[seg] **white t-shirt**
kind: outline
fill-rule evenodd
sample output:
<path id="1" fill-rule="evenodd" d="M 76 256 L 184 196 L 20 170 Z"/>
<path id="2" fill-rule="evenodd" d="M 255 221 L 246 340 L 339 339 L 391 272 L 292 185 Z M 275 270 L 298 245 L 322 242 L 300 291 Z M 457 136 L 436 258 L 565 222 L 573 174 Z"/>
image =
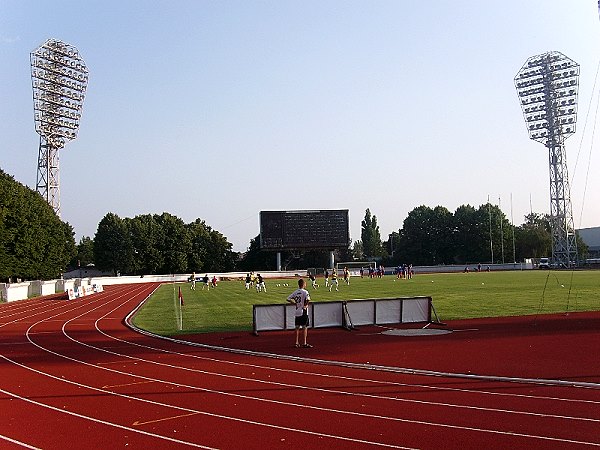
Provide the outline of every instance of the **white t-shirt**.
<path id="1" fill-rule="evenodd" d="M 293 293 L 288 296 L 288 302 L 293 300 L 296 306 L 295 311 L 295 316 L 298 317 L 303 315 L 304 310 L 304 306 L 310 302 L 310 294 L 306 289 L 302 289 L 298 288 Z"/>

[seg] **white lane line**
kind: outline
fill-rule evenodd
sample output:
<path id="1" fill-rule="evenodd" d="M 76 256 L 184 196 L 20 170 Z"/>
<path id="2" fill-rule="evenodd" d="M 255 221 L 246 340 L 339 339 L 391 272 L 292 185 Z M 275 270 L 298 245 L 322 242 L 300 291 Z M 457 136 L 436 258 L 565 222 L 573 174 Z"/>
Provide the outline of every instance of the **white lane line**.
<path id="1" fill-rule="evenodd" d="M 350 414 L 367 417 L 371 417 L 410 423 L 460 429 L 497 434 L 516 436 L 560 442 L 578 443 L 596 446 L 600 446 L 600 444 L 590 442 L 576 441 L 565 439 L 508 432 L 497 430 L 489 430 L 445 424 L 405 419 L 393 418 L 382 416 L 375 416 L 336 410 L 330 410 L 325 408 L 311 407 L 314 409 L 335 412 L 342 414 Z M 121 374 L 160 382 L 190 389 L 198 389 L 207 392 L 212 392 L 225 395 L 232 395 L 232 394 L 209 390 L 202 388 L 150 378 L 106 368 L 101 369 Z M 78 360 L 46 349 L 31 341 L 36 346 L 45 351 L 81 364 L 101 368 L 93 364 Z M 278 402 L 270 400 L 254 398 L 235 394 L 235 396 L 253 400 L 264 401 L 281 404 L 288 406 L 295 406 L 306 409 L 307 405 L 288 404 L 284 402 Z M 97 307 L 82 314 L 86 314 L 100 308 Z M 174 408 L 181 408 L 174 405 L 162 405 Z M 277 427 L 270 424 L 262 424 L 258 424 L 264 426 Z M 350 439 L 337 436 L 334 438 L 343 439 Z M 65 333 L 65 336 L 74 341 L 79 342 L 74 340 Z M 245 420 L 236 418 L 229 418 L 233 420 Z M 68 322 L 63 324 L 63 333 L 65 327 Z M 94 348 L 84 343 L 79 344 Z M 113 395 L 122 395 L 124 394 L 110 393 Z M 140 401 L 146 400 L 131 397 Z M 76 317 L 69 320 L 76 320 Z M 45 374 L 47 376 L 54 377 L 51 375 Z M 36 369 L 29 368 L 31 371 Z M 71 382 L 67 380 L 60 381 Z"/>
<path id="2" fill-rule="evenodd" d="M 40 314 L 44 314 L 48 312 L 51 312 L 64 307 L 71 306 L 66 304 L 59 304 L 59 305 L 48 308 L 44 304 L 42 307 L 29 310 L 25 310 L 23 311 L 29 314 L 21 318 L 17 318 L 8 322 L 0 324 L 0 328 L 12 324 L 16 323 L 23 324 L 23 320 L 28 320 L 35 316 Z M 16 313 L 2 317 L 5 319 L 18 314 Z M 34 312 L 36 314 L 30 314 Z M 42 311 L 38 310 L 42 309 Z"/>
<path id="3" fill-rule="evenodd" d="M 385 396 L 332 389 L 304 386 L 273 381 L 232 375 L 220 372 L 213 372 L 160 362 L 132 356 L 102 348 L 82 342 L 71 337 L 65 330 L 67 323 L 63 327 L 63 332 L 67 338 L 80 345 L 130 360 L 157 365 L 163 367 L 214 376 L 234 379 L 239 381 L 269 385 L 291 389 L 300 389 L 310 391 L 345 395 L 353 397 L 361 397 L 382 400 L 394 401 L 406 403 L 481 411 L 502 413 L 507 414 L 549 418 L 555 418 L 565 420 L 600 422 L 600 419 L 584 417 L 580 417 L 523 411 L 494 408 L 439 402 Z M 99 318 L 96 323 L 96 328 L 100 334 L 106 335 L 98 327 Z M 232 394 L 218 391 L 216 392 L 227 396 Z M 256 397 L 243 397 L 246 398 L 252 398 L 261 399 Z"/>
<path id="4" fill-rule="evenodd" d="M 159 402 L 133 396 L 110 391 L 76 382 L 55 376 L 30 367 L 9 358 L 0 354 L 0 358 L 20 367 L 46 377 L 79 387 L 88 389 L 105 394 L 149 404 L 163 407 L 185 412 L 252 425 L 303 434 L 307 431 L 293 428 L 222 415 Z M 0 392 L 31 403 L 54 410 L 107 425 L 169 440 L 177 441 L 166 436 L 145 432 L 114 423 L 109 422 L 61 409 L 25 398 L 18 395 L 4 390 L 0 388 Z M 315 436 L 348 442 L 405 450 L 417 450 L 413 448 L 340 436 L 316 432 L 310 432 L 310 434 Z M 181 441 L 184 443 L 202 448 L 211 448 L 196 444 Z M 49 353 L 56 354 L 50 350 Z M 87 362 L 82 364 L 89 365 Z M 179 386 L 186 387 L 184 384 Z M 64 357 L 68 359 L 73 358 Z"/>
<path id="5" fill-rule="evenodd" d="M 199 414 L 226 420 L 228 420 L 295 433 L 305 433 L 305 431 L 293 428 L 266 423 L 253 421 L 236 417 L 222 415 L 210 413 L 206 411 L 195 410 L 174 405 L 154 401 L 133 396 L 110 391 L 79 383 L 38 370 L 26 365 L 13 360 L 1 354 L 0 357 L 18 366 L 47 377 L 53 379 L 66 383 L 110 395 L 136 401 L 186 412 Z M 129 373 L 102 367 L 60 354 L 44 347 L 32 341 L 29 335 L 29 331 L 37 324 L 33 324 L 26 332 L 26 336 L 30 343 L 42 350 L 46 352 L 62 358 L 76 362 L 81 365 L 89 366 L 115 373 L 117 373 L 140 379 L 145 379 L 151 381 L 157 381 L 151 378 L 134 375 Z M 310 432 L 315 436 L 348 442 L 405 450 L 416 450 L 409 447 L 370 441 L 317 432 Z M 84 312 L 78 316 L 69 320 L 74 320 L 103 306 L 117 301 L 120 297 L 118 297 L 94 308 Z M 169 383 L 172 385 L 192 389 L 200 389 L 194 386 L 188 386 L 176 383 Z M 202 391 L 209 392 L 209 390 L 201 389 Z M 39 323 L 45 322 L 45 319 L 38 322 Z"/>
<path id="6" fill-rule="evenodd" d="M 114 423 L 66 410 L 62 409 L 33 400 L 5 390 L 0 388 L 0 392 L 12 397 L 28 403 L 58 412 L 80 418 L 104 425 L 121 429 L 148 436 L 159 439 L 161 439 L 176 443 L 209 450 L 217 450 L 214 448 L 205 446 L 191 442 L 177 439 L 137 429 Z"/>
<path id="7" fill-rule="evenodd" d="M 134 346 L 180 356 L 231 365 L 288 373 L 343 380 L 364 382 L 379 384 L 414 388 L 414 387 L 437 391 L 445 391 L 476 394 L 515 398 L 519 398 L 549 401 L 579 403 L 600 404 L 600 401 L 549 396 L 500 392 L 450 387 L 443 387 L 413 383 L 405 383 L 390 381 L 385 381 L 366 378 L 350 377 L 338 375 L 325 374 L 320 372 L 311 372 L 246 363 L 219 358 L 209 357 L 186 353 L 182 353 L 122 339 L 105 333 L 96 326 L 97 331 L 114 340 Z M 209 346 L 204 344 L 175 339 L 151 333 L 136 327 L 129 322 L 130 316 L 146 301 L 144 300 L 130 313 L 125 323 L 129 328 L 138 333 L 156 339 L 192 347 L 206 348 L 219 352 L 237 354 L 236 349 Z M 296 357 L 289 357 L 298 362 L 305 362 L 312 363 L 312 359 Z M 256 352 L 256 356 L 263 355 L 267 358 L 272 358 L 272 354 Z M 283 357 L 274 359 L 287 359 Z"/>
<path id="8" fill-rule="evenodd" d="M 42 450 L 38 447 L 36 447 L 26 443 L 13 439 L 3 435 L 0 435 L 0 439 L 2 439 L 25 448 L 33 450 Z"/>
<path id="9" fill-rule="evenodd" d="M 397 418 L 340 410 L 319 407 L 307 405 L 303 405 L 231 393 L 207 389 L 196 386 L 187 385 L 129 373 L 107 368 L 102 369 L 122 374 L 136 377 L 194 390 L 213 393 L 220 395 L 232 396 L 248 400 L 252 400 L 293 407 L 314 409 L 320 411 L 330 412 L 348 415 L 354 415 L 381 420 L 385 420 L 423 424 L 434 426 L 438 426 L 476 431 L 499 434 L 507 434 L 515 436 L 527 437 L 532 438 L 571 442 L 571 440 L 546 436 L 531 435 L 506 432 L 499 430 L 492 430 L 458 426 L 449 424 L 443 424 L 431 422 L 425 422 L 408 419 Z M 143 362 L 150 362 L 147 361 L 95 347 L 71 338 L 65 330 L 68 322 L 63 325 L 63 332 L 67 338 L 80 345 L 108 353 L 133 359 L 137 359 Z M 575 420 L 584 420 L 599 421 L 595 419 L 589 419 L 571 418 Z M 78 361 L 83 364 L 98 367 L 93 364 L 82 361 Z M 166 366 L 181 369 L 181 367 L 166 364 Z M 119 305 L 107 314 L 110 314 L 121 305 Z M 543 417 L 549 417 L 549 415 L 543 414 L 539 415 Z M 63 355 L 59 355 L 69 359 L 74 359 Z M 340 391 L 331 391 L 339 395 Z M 264 382 L 277 385 L 280 383 Z M 284 385 L 287 387 L 296 387 L 298 386 Z M 591 445 L 600 445 L 595 443 L 588 443 Z M 69 320 L 75 320 L 78 318 L 75 317 Z M 198 371 L 201 373 L 207 373 L 204 371 Z M 221 376 L 225 376 L 225 374 L 217 374 Z M 355 395 L 351 393 L 348 395 Z"/>

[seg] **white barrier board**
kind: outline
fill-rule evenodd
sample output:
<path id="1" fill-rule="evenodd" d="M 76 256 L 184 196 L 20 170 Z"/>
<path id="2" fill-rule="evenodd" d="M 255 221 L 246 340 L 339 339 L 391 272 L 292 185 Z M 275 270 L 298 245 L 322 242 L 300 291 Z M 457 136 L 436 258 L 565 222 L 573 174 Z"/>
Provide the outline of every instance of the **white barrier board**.
<path id="1" fill-rule="evenodd" d="M 309 312 L 310 326 L 314 328 L 345 326 L 344 317 L 346 308 L 353 326 L 365 325 L 423 322 L 431 321 L 431 297 L 412 297 L 410 298 L 374 299 L 310 303 Z M 295 328 L 294 320 L 295 316 L 295 310 L 294 305 L 278 304 L 270 305 L 253 305 L 253 326 L 254 332 L 274 330 L 290 330 Z"/>

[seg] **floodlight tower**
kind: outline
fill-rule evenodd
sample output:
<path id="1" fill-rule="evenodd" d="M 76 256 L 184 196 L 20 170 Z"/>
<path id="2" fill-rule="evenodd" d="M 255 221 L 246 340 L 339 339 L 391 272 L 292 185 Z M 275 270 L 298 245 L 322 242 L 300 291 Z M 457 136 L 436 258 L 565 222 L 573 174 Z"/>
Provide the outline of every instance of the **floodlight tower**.
<path id="1" fill-rule="evenodd" d="M 33 95 L 35 128 L 40 138 L 36 189 L 52 207 L 58 216 L 60 215 L 59 156 L 59 151 L 68 140 L 76 139 L 88 80 L 88 70 L 77 49 L 70 45 L 55 39 L 50 39 L 30 54 Z"/>
<path id="2" fill-rule="evenodd" d="M 579 65 L 561 53 L 554 51 L 529 58 L 515 76 L 515 84 L 530 138 L 545 145 L 549 152 L 550 196 L 550 209 L 552 236 L 552 254 L 553 262 L 560 267 L 568 267 L 577 261 L 577 250 L 571 203 L 564 141 L 575 132 L 577 116 L 577 105 L 579 70 Z"/>

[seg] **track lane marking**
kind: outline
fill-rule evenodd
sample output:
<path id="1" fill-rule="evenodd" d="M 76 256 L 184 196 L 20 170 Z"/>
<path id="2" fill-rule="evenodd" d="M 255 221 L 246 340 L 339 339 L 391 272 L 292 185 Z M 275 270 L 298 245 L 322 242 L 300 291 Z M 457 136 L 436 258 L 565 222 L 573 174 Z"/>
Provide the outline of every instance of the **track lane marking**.
<path id="1" fill-rule="evenodd" d="M 97 362 L 98 365 L 104 365 L 121 364 L 127 364 L 132 362 L 133 361 L 123 360 L 119 360 L 117 361 Z M 134 363 L 135 365 L 135 362 Z"/>
<path id="2" fill-rule="evenodd" d="M 580 403 L 600 404 L 600 401 L 549 396 L 510 393 L 447 387 L 441 387 L 430 385 L 377 380 L 368 378 L 349 377 L 340 375 L 335 375 L 319 372 L 310 372 L 299 370 L 239 362 L 230 360 L 179 352 L 142 344 L 135 342 L 124 340 L 106 333 L 96 327 L 99 332 L 110 338 L 130 345 L 180 356 L 231 365 L 303 375 L 309 375 L 326 378 L 382 384 L 406 387 L 415 387 L 437 391 L 445 391 L 505 397 L 510 397 L 549 401 L 554 401 Z M 177 340 L 172 338 L 153 334 L 138 328 L 126 321 L 126 325 L 135 332 L 151 338 L 193 347 L 205 348 L 210 346 L 204 344 L 181 340 Z M 217 347 L 210 349 L 235 354 L 235 349 Z M 313 362 L 309 359 L 293 357 L 295 362 Z M 280 355 L 263 354 L 269 359 Z M 281 359 L 287 359 L 284 354 Z"/>
<path id="3" fill-rule="evenodd" d="M 313 391 L 346 395 L 402 402 L 454 408 L 460 408 L 491 412 L 496 412 L 508 414 L 523 415 L 527 415 L 535 417 L 552 418 L 579 421 L 600 422 L 600 419 L 585 417 L 580 417 L 560 415 L 527 411 L 521 411 L 465 405 L 461 405 L 439 402 L 383 396 L 372 394 L 358 393 L 339 390 L 292 385 L 290 384 L 231 375 L 190 368 L 159 362 L 114 352 L 106 349 L 90 345 L 74 339 L 64 330 L 67 324 L 65 323 L 63 328 L 65 336 L 78 344 L 114 355 L 115 355 L 141 362 L 146 363 L 203 374 L 231 378 L 241 381 L 272 385 L 288 388 L 295 388 Z M 102 318 L 97 319 L 96 328 L 98 332 L 108 337 L 103 331 L 99 329 L 98 323 Z M 230 393 L 216 391 L 223 395 L 234 395 Z M 166 380 L 161 382 L 169 383 Z"/>
<path id="4" fill-rule="evenodd" d="M 0 354 L 0 358 L 4 359 L 18 366 L 47 377 L 53 379 L 66 383 L 111 395 L 141 402 L 187 412 L 205 415 L 216 418 L 234 421 L 257 426 L 271 428 L 296 433 L 305 433 L 305 431 L 294 428 L 244 419 L 236 417 L 210 413 L 206 411 L 200 411 L 150 400 L 106 390 L 80 383 L 50 374 L 33 368 L 13 360 L 4 355 Z M 147 377 L 142 377 L 125 372 L 99 366 L 58 353 L 44 347 L 30 339 L 29 334 L 30 330 L 37 324 L 32 324 L 25 334 L 30 343 L 47 353 L 78 363 L 85 366 L 89 366 L 108 371 L 155 381 Z M 317 432 L 310 432 L 315 436 L 348 442 L 405 450 L 417 450 L 410 447 L 398 446 L 398 445 L 376 442 Z M 64 328 L 69 321 L 75 320 L 84 315 L 121 298 L 117 297 L 116 299 L 106 302 L 71 319 L 63 324 L 62 330 L 66 337 L 74 342 L 78 342 L 64 333 Z M 186 387 L 193 389 L 198 389 L 197 387 L 182 385 L 175 383 L 170 383 L 177 386 Z M 56 408 L 47 405 L 51 410 Z M 37 322 L 40 323 L 45 322 L 46 319 Z M 115 423 L 114 426 L 124 427 Z M 80 342 L 80 345 L 90 346 Z M 63 412 L 68 412 L 61 410 L 57 410 Z M 122 305 L 118 305 L 116 309 Z"/>
<path id="5" fill-rule="evenodd" d="M 3 435 L 0 435 L 0 439 L 3 439 L 14 444 L 33 450 L 42 450 L 41 448 L 37 447 L 31 445 L 8 437 Z"/>
<path id="6" fill-rule="evenodd" d="M 189 414 L 185 414 L 168 417 L 153 420 L 145 421 L 136 421 L 131 425 L 134 426 L 141 426 L 154 423 L 176 419 L 195 415 L 197 415 L 200 413 L 187 413 Z"/>
<path id="7" fill-rule="evenodd" d="M 509 433 L 496 430 L 486 430 L 476 429 L 468 427 L 460 427 L 451 425 L 431 423 L 426 423 L 424 424 L 443 426 L 452 428 L 456 428 L 471 429 L 477 431 L 485 431 L 493 433 L 502 434 L 508 434 L 518 436 L 530 437 L 534 438 L 567 442 L 577 442 L 590 445 L 600 446 L 600 444 L 592 443 L 588 443 L 564 439 L 539 436 L 526 435 L 515 433 Z M 32 341 L 30 341 L 41 349 L 48 352 L 64 358 L 73 360 L 82 364 L 87 365 L 94 366 L 93 364 L 87 363 L 83 361 L 79 361 L 73 358 L 68 357 L 51 351 L 40 346 Z M 134 375 L 108 369 L 102 368 L 105 370 L 109 370 L 131 376 L 135 376 Z M 405 420 L 412 423 L 423 423 L 418 421 Z M 86 344 L 80 342 L 81 345 L 86 345 L 93 348 L 93 347 Z M 79 342 L 66 335 L 68 337 L 75 342 Z M 174 408 L 178 408 L 176 406 L 166 405 Z M 63 326 L 63 332 L 66 325 L 66 322 Z M 135 399 L 140 401 L 143 399 L 140 399 L 133 397 Z M 261 424 L 265 426 L 271 426 L 268 424 Z M 189 386 L 189 387 L 198 389 L 197 387 Z M 70 382 L 71 381 L 65 380 L 60 381 Z M 239 420 L 241 419 L 232 418 L 235 420 Z M 69 320 L 74 320 L 77 318 L 73 318 Z M 342 412 L 348 414 L 348 411 Z M 36 370 L 31 368 L 30 368 L 30 370 Z M 46 374 L 48 376 L 52 375 Z"/>
<path id="8" fill-rule="evenodd" d="M 136 382 L 120 384 L 112 385 L 105 385 L 100 388 L 104 389 L 107 389 L 119 387 L 124 387 L 137 385 L 155 383 L 152 381 L 139 381 L 141 382 Z"/>
<path id="9" fill-rule="evenodd" d="M 0 388 L 0 392 L 19 400 L 58 412 L 105 425 L 153 437 L 165 440 L 172 442 L 191 446 L 208 450 L 218 450 L 215 448 L 201 445 L 193 442 L 185 441 L 145 431 L 106 421 L 74 412 L 49 405 L 15 394 Z"/>
<path id="10" fill-rule="evenodd" d="M 200 415 L 252 425 L 296 433 L 305 434 L 307 430 L 300 430 L 294 428 L 249 420 L 236 417 L 212 413 L 164 403 L 102 389 L 65 379 L 30 367 L 16 361 L 12 360 L 4 355 L 0 355 L 1 358 L 9 362 L 22 368 L 58 381 L 110 395 L 149 404 Z M 4 390 L 0 387 L 0 392 L 18 399 L 33 403 L 37 405 L 68 414 L 101 423 L 146 434 L 170 440 L 173 440 L 169 437 L 146 432 L 121 425 L 105 421 L 48 405 L 32 400 Z M 310 432 L 311 435 L 349 442 L 403 450 L 418 450 L 411 447 L 407 447 L 340 436 L 317 432 Z M 198 444 L 190 443 L 188 444 L 207 449 L 212 449 Z M 81 362 L 85 365 L 89 365 L 89 363 Z M 72 358 L 62 356 L 67 359 Z"/>
<path id="11" fill-rule="evenodd" d="M 527 411 L 523 411 L 455 404 L 377 395 L 373 394 L 359 393 L 340 390 L 305 386 L 299 386 L 299 385 L 239 376 L 174 365 L 118 353 L 105 349 L 94 346 L 78 341 L 71 337 L 65 332 L 66 336 L 73 341 L 87 347 L 132 360 L 138 362 L 156 365 L 173 369 L 177 369 L 201 374 L 235 379 L 235 380 L 295 389 L 299 389 L 324 393 L 329 393 L 384 400 L 443 407 L 509 414 L 518 415 L 579 421 L 600 422 L 598 418 L 569 416 Z M 232 395 L 236 396 L 240 394 L 234 394 L 229 392 L 208 390 L 207 392 L 230 396 Z M 253 399 L 261 401 L 272 401 L 259 397 L 243 396 L 244 399 Z M 176 386 L 204 390 L 204 388 L 175 384 Z M 174 384 L 170 381 L 150 378 L 158 382 L 168 384 Z M 142 376 L 131 373 L 130 376 Z M 312 408 L 312 406 L 304 405 L 308 408 Z M 300 406 L 292 403 L 291 402 L 290 405 Z M 339 412 L 339 410 L 330 410 L 332 411 Z"/>
<path id="12" fill-rule="evenodd" d="M 575 443 L 600 447 L 600 443 L 587 442 L 555 437 L 535 435 L 498 430 L 494 430 L 425 421 L 398 418 L 325 408 L 272 400 L 219 391 L 157 379 L 97 366 L 93 364 L 63 355 L 42 347 L 32 341 L 33 344 L 48 352 L 64 358 L 84 365 L 101 368 L 101 369 L 117 373 L 155 381 L 174 386 L 206 392 L 265 402 L 287 406 L 294 406 L 305 409 L 308 408 L 316 410 L 363 417 L 432 426 L 471 431 L 536 439 L 559 442 Z M 68 322 L 63 324 L 63 332 L 67 338 L 80 345 L 106 352 L 107 353 L 115 353 L 110 351 L 101 349 L 76 340 L 66 333 L 65 328 Z M 279 428 L 276 425 L 263 423 L 256 423 L 265 426 Z M 243 419 L 231 417 L 229 418 L 233 420 L 240 420 L 244 422 L 250 422 Z M 181 408 L 174 405 L 162 404 L 177 409 Z M 352 440 L 354 439 L 337 436 L 335 438 Z M 135 397 L 131 397 L 141 401 L 147 401 L 147 400 Z M 203 411 L 202 414 L 212 414 Z M 320 433 L 313 432 L 313 434 L 320 435 Z M 71 382 L 68 380 L 62 380 L 60 381 Z M 114 393 L 114 395 L 124 395 Z M 76 320 L 75 317 L 70 320 Z"/>

